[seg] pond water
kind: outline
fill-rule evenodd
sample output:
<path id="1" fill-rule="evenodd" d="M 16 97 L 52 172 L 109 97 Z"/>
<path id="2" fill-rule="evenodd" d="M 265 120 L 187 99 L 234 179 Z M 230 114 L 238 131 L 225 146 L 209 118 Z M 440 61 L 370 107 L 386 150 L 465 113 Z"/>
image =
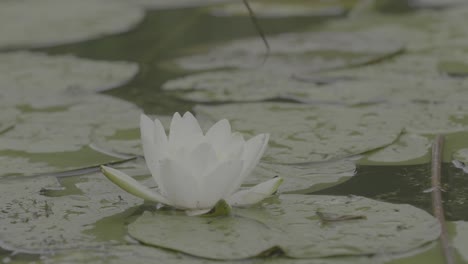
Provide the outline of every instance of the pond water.
<path id="1" fill-rule="evenodd" d="M 438 238 L 439 227 L 432 216 L 430 151 L 433 138 L 440 133 L 446 135 L 442 167 L 445 215 L 457 263 L 467 263 L 466 246 L 468 239 L 468 176 L 464 165 L 468 160 L 468 29 L 462 26 L 468 19 L 468 5 L 461 1 L 363 1 L 251 1 L 272 48 L 269 54 L 240 1 L 212 1 L 213 5 L 191 6 L 181 2 L 143 0 L 132 3 L 95 4 L 104 0 L 88 0 L 63 13 L 71 24 L 58 25 L 52 11 L 49 20 L 39 17 L 16 27 L 0 26 L 0 35 L 10 41 L 0 41 L 0 103 L 0 163 L 3 169 L 0 175 L 0 258 L 6 263 L 145 263 L 157 261 L 167 263 L 444 263 Z M 230 119 L 233 128 L 249 138 L 258 133 L 271 133 L 268 151 L 245 185 L 250 187 L 278 175 L 284 179 L 278 195 L 252 208 L 234 209 L 233 216 L 212 222 L 209 218 L 189 217 L 173 210 L 156 210 L 154 206 L 119 189 L 101 175 L 96 166 L 110 162 L 138 180 L 154 187 L 141 155 L 138 120 L 141 112 L 158 117 L 167 129 L 172 113 L 194 111 L 204 130 L 221 118 Z M 44 0 L 42 4 L 0 2 L 0 15 L 32 12 L 56 4 L 55 0 Z M 316 212 L 324 210 L 327 216 L 325 220 Z M 11 30 L 24 30 L 25 34 L 12 34 Z"/>

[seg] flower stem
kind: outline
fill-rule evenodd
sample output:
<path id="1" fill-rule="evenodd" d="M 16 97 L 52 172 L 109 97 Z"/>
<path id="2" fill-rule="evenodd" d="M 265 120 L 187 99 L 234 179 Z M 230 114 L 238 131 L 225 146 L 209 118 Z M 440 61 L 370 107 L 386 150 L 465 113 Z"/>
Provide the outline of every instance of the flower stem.
<path id="1" fill-rule="evenodd" d="M 444 135 L 438 135 L 434 141 L 432 149 L 432 162 L 431 167 L 432 175 L 431 179 L 432 191 L 432 199 L 433 213 L 440 223 L 441 227 L 441 231 L 440 240 L 446 264 L 454 264 L 453 248 L 449 240 L 448 232 L 447 230 L 442 199 L 441 190 L 442 190 L 441 183 L 441 175 L 442 157 L 444 141 Z"/>

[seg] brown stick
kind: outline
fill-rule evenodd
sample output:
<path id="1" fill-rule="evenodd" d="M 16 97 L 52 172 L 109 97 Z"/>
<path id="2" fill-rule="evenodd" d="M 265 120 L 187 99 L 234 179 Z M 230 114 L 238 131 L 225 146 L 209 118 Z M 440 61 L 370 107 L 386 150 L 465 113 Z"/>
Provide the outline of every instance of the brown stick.
<path id="1" fill-rule="evenodd" d="M 451 243 L 450 243 L 447 229 L 446 224 L 444 212 L 441 191 L 442 191 L 441 180 L 442 153 L 444 142 L 444 135 L 437 135 L 432 148 L 432 167 L 431 165 L 432 173 L 431 181 L 432 189 L 432 199 L 433 213 L 440 223 L 441 229 L 440 241 L 446 264 L 455 264 L 453 250 Z"/>

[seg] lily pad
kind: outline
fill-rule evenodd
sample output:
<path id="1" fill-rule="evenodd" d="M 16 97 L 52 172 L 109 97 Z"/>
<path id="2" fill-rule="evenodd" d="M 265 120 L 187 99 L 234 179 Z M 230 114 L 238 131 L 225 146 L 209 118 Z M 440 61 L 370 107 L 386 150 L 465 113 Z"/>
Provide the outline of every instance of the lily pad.
<path id="1" fill-rule="evenodd" d="M 439 235 L 440 229 L 437 220 L 425 212 L 412 206 L 391 204 L 376 201 L 361 197 L 317 196 L 297 195 L 283 195 L 268 199 L 255 208 L 236 209 L 232 217 L 205 218 L 201 217 L 189 217 L 174 213 L 168 214 L 160 211 L 144 214 L 129 226 L 129 234 L 143 243 L 180 251 L 193 255 L 213 259 L 239 259 L 257 256 L 273 249 L 281 250 L 286 256 L 296 258 L 314 258 L 349 255 L 370 255 L 380 253 L 383 249 L 387 253 L 405 252 L 413 248 L 417 248 L 436 239 Z M 326 222 L 318 216 L 317 212 L 340 216 L 359 216 L 359 218 L 348 219 Z"/>
<path id="2" fill-rule="evenodd" d="M 464 221 L 456 221 L 458 222 L 454 222 L 456 227 L 456 234 L 453 240 L 454 247 L 456 248 L 459 254 L 464 261 L 468 262 L 468 253 L 466 250 L 466 246 L 468 242 L 468 222 Z"/>
<path id="3" fill-rule="evenodd" d="M 292 79 L 290 75 L 261 70 L 237 70 L 210 72 L 186 76 L 181 78 L 169 81 L 163 84 L 162 89 L 169 91 L 174 91 L 178 97 L 186 100 L 204 103 L 213 102 L 244 102 L 265 100 L 272 99 L 285 99 L 292 100 L 304 103 L 336 103 L 351 104 L 373 103 L 385 100 L 392 91 L 393 87 L 382 87 L 382 82 L 377 80 L 365 80 L 341 82 L 337 80 L 335 83 L 324 85 L 313 80 L 297 77 Z"/>
<path id="4" fill-rule="evenodd" d="M 141 203 L 141 200 L 119 190 L 98 173 L 76 179 L 69 178 L 61 180 L 63 185 L 68 187 L 64 191 L 62 185 L 53 177 L 46 176 L 16 179 L 3 179 L 0 188 L 3 195 L 0 216 L 2 222 L 0 240 L 3 248 L 18 252 L 45 253 L 63 249 L 69 249 L 80 247 L 84 249 L 112 243 L 108 241 L 101 242 L 97 240 L 95 235 L 84 232 L 91 229 L 94 223 L 100 219 L 119 213 Z"/>
<path id="5" fill-rule="evenodd" d="M 0 31 L 2 35 L 0 42 L 0 49 L 3 48 L 45 47 L 68 43 L 78 42 L 112 34 L 124 32 L 129 30 L 138 24 L 144 18 L 144 11 L 140 8 L 129 5 L 122 1 L 110 4 L 104 0 L 84 0 L 80 1 L 66 0 L 26 0 L 22 1 L 0 1 Z"/>
<path id="6" fill-rule="evenodd" d="M 324 264 L 376 264 L 375 259 L 370 257 L 343 257 L 320 259 L 309 259 L 305 260 L 280 257 L 260 258 L 245 260 L 212 260 L 191 256 L 177 252 L 139 245 L 120 245 L 116 246 L 110 246 L 99 249 L 80 250 L 70 251 L 66 251 L 62 253 L 50 256 L 44 256 L 40 258 L 43 264 L 64 263 L 81 263 L 100 264 L 105 263 L 121 264 L 133 263 L 138 264 L 155 263 L 153 262 L 168 264 L 232 264 Z"/>
<path id="7" fill-rule="evenodd" d="M 34 108 L 46 108 L 63 106 L 85 100 L 91 94 L 120 86 L 126 83 L 134 77 L 138 71 L 138 67 L 136 64 L 127 62 L 114 62 L 98 61 L 80 58 L 70 55 L 47 55 L 42 53 L 30 52 L 10 52 L 0 54 L 0 86 L 2 90 L 0 97 L 0 102 L 4 105 L 12 106 L 13 105 Z"/>
<path id="8" fill-rule="evenodd" d="M 2 175 L 11 174 L 26 175 L 84 167 L 117 160 L 113 157 L 97 153 L 89 148 L 93 141 L 92 137 L 96 132 L 103 133 L 112 133 L 111 130 L 124 129 L 137 126 L 139 115 L 142 111 L 132 104 L 109 96 L 98 94 L 91 94 L 79 103 L 63 108 L 50 109 L 46 111 L 26 111 L 20 114 L 17 121 L 13 127 L 2 134 L 0 140 L 1 153 L 4 161 L 15 161 L 9 165 L 11 169 L 2 171 Z M 102 142 L 107 142 L 105 137 Z M 39 168 L 37 172 L 33 170 Z"/>
<path id="9" fill-rule="evenodd" d="M 337 20 L 327 24 L 323 30 L 334 31 L 349 31 L 376 30 L 391 36 L 399 38 L 406 43 L 406 50 L 412 52 L 430 51 L 437 48 L 454 51 L 454 48 L 460 49 L 464 49 L 468 36 L 467 28 L 458 26 L 467 22 L 468 5 L 458 5 L 454 8 L 449 8 L 442 10 L 427 10 L 403 14 L 387 15 L 383 16 L 377 13 L 355 16 L 351 19 L 343 20 Z M 437 1 L 442 4 L 446 1 Z"/>
<path id="10" fill-rule="evenodd" d="M 217 4 L 225 2 L 234 1 L 232 0 L 129 0 L 128 2 L 134 5 L 142 6 L 148 9 L 167 9 L 184 8 L 201 6 L 208 5 Z"/>
<path id="11" fill-rule="evenodd" d="M 258 184 L 279 175 L 284 180 L 278 191 L 282 193 L 289 192 L 309 192 L 324 189 L 339 184 L 355 175 L 356 171 L 355 158 L 349 158 L 335 161 L 315 163 L 293 164 L 288 165 L 284 164 L 275 164 L 263 162 L 258 165 L 250 177 L 245 180 L 243 184 L 246 185 L 253 185 Z"/>
<path id="12" fill-rule="evenodd" d="M 212 120 L 218 120 L 222 118 L 227 118 L 236 130 L 250 135 L 267 132 L 271 134 L 269 146 L 266 152 L 264 160 L 273 163 L 299 163 L 315 161 L 326 161 L 358 154 L 385 146 L 393 142 L 399 135 L 402 129 L 400 120 L 394 118 L 391 113 L 372 106 L 355 108 L 326 105 L 313 106 L 282 103 L 252 103 L 250 104 L 235 104 L 216 106 L 196 106 L 195 111 L 200 116 L 205 116 Z"/>
<path id="13" fill-rule="evenodd" d="M 246 69 L 257 68 L 262 64 L 262 68 L 276 72 L 291 73 L 307 70 L 311 72 L 352 66 L 364 64 L 398 53 L 402 50 L 403 43 L 394 38 L 388 38 L 382 32 L 374 31 L 362 31 L 360 32 L 324 32 L 288 33 L 267 37 L 271 47 L 271 51 L 265 63 L 265 47 L 259 38 L 253 38 L 238 40 L 225 44 L 212 47 L 204 54 L 189 56 L 178 59 L 174 62 L 182 68 L 188 70 L 202 70 L 222 68 L 239 68 Z"/>
<path id="14" fill-rule="evenodd" d="M 430 150 L 432 143 L 428 137 L 415 134 L 402 134 L 397 141 L 381 149 L 371 152 L 363 159 L 359 161 L 359 165 L 370 165 L 395 164 L 399 165 L 414 164 L 420 164 L 429 162 L 430 158 Z"/>
<path id="15" fill-rule="evenodd" d="M 300 17 L 305 16 L 309 17 L 314 16 L 336 16 L 343 15 L 346 10 L 342 3 L 334 1 L 323 1 L 319 2 L 301 1 L 302 0 L 297 1 L 291 0 L 287 2 L 281 1 L 263 1 L 255 0 L 250 2 L 250 6 L 254 10 L 257 17 L 266 18 Z M 212 14 L 220 16 L 248 16 L 249 14 L 245 6 L 241 3 L 232 3 L 212 8 Z"/>

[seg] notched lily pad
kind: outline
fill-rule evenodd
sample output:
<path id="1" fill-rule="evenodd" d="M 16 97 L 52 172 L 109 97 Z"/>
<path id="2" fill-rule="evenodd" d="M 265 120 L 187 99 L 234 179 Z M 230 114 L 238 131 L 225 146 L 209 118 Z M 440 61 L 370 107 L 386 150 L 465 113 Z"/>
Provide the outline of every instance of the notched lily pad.
<path id="1" fill-rule="evenodd" d="M 330 187 L 339 184 L 355 175 L 356 169 L 355 160 L 358 158 L 349 158 L 336 161 L 298 164 L 277 164 L 262 162 L 257 166 L 251 176 L 248 177 L 244 182 L 245 185 L 255 185 L 270 179 L 276 176 L 279 176 L 284 179 L 283 183 L 280 185 L 279 192 L 308 192 L 315 191 Z"/>
<path id="2" fill-rule="evenodd" d="M 94 249 L 66 251 L 53 255 L 41 256 L 41 262 L 45 264 L 79 263 L 102 264 L 105 258 L 105 263 L 122 264 L 134 263 L 139 264 L 155 263 L 174 264 L 241 264 L 245 263 L 254 264 L 375 264 L 375 258 L 369 257 L 342 257 L 319 259 L 294 259 L 282 257 L 258 258 L 246 260 L 248 261 L 239 260 L 212 260 L 203 258 L 199 258 L 181 253 L 148 246 L 138 245 L 120 245 L 116 246 L 110 246 Z"/>
<path id="3" fill-rule="evenodd" d="M 267 1 L 256 0 L 248 2 L 253 10 L 254 10 L 257 17 L 267 18 L 300 17 L 317 17 L 336 16 L 343 15 L 347 8 L 341 3 L 334 1 L 322 1 L 318 2 L 302 1 L 301 0 L 297 1 L 291 0 L 287 2 L 281 1 L 273 1 L 269 0 Z M 247 8 L 241 3 L 235 2 L 216 7 L 211 8 L 211 13 L 218 16 L 248 16 L 249 14 Z"/>
<path id="4" fill-rule="evenodd" d="M 190 217 L 158 211 L 152 213 L 146 212 L 128 227 L 129 234 L 141 242 L 163 248 L 167 248 L 210 259 L 238 259 L 254 257 L 274 248 L 279 248 L 287 256 L 295 258 L 314 258 L 349 255 L 367 255 L 378 254 L 384 249 L 386 253 L 404 252 L 421 246 L 436 239 L 439 235 L 440 229 L 437 220 L 425 212 L 412 206 L 384 203 L 361 197 L 292 195 L 283 195 L 278 197 L 272 197 L 255 207 L 244 209 L 235 209 L 232 217 L 205 218 L 201 217 Z M 358 215 L 363 217 L 323 224 L 316 211 L 337 215 Z"/>
<path id="5" fill-rule="evenodd" d="M 2 92 L 0 99 L 1 105 L 20 106 L 24 108 L 43 109 L 62 107 L 85 100 L 91 94 L 120 86 L 126 83 L 134 77 L 138 71 L 138 67 L 135 63 L 123 62 L 114 62 L 98 61 L 80 58 L 70 55 L 47 55 L 42 53 L 24 52 L 11 52 L 0 54 L 0 85 Z"/>
<path id="6" fill-rule="evenodd" d="M 94 223 L 101 219 L 124 211 L 142 202 L 141 200 L 121 191 L 98 173 L 76 179 L 68 178 L 63 180 L 61 185 L 54 177 L 43 176 L 31 178 L 11 179 L 3 179 L 0 188 L 2 195 L 2 201 L 0 213 L 0 218 L 2 222 L 0 240 L 3 248 L 17 252 L 50 253 L 63 249 L 70 249 L 78 247 L 85 248 L 90 248 L 111 243 L 111 241 L 99 241 L 94 234 L 85 232 L 93 227 Z M 67 187 L 67 189 L 62 188 L 62 184 Z"/>
<path id="7" fill-rule="evenodd" d="M 0 1 L 0 32 L 2 32 L 2 37 L 0 40 L 0 48 L 35 47 L 43 47 L 69 43 L 78 42 L 111 34 L 124 32 L 132 28 L 143 19 L 144 13 L 142 9 L 127 4 L 121 1 L 110 4 L 104 0 L 83 0 L 79 1 L 67 0 L 43 0 L 41 1 L 29 0 L 23 1 Z"/>
<path id="8" fill-rule="evenodd" d="M 415 134 L 402 134 L 397 141 L 381 149 L 368 153 L 363 159 L 359 161 L 359 165 L 384 165 L 393 164 L 397 165 L 416 164 L 428 163 L 430 159 L 430 150 L 432 142 L 429 137 Z"/>
<path id="9" fill-rule="evenodd" d="M 468 262 L 468 253 L 466 250 L 466 246 L 468 242 L 468 222 L 464 221 L 456 221 L 458 222 L 454 222 L 456 227 L 456 234 L 453 240 L 454 247 L 456 248 L 459 254 L 462 258 L 464 261 Z"/>
<path id="10" fill-rule="evenodd" d="M 252 103 L 250 104 L 234 104 L 218 106 L 196 106 L 195 110 L 198 116 L 204 116 L 212 120 L 218 120 L 224 118 L 230 120 L 232 125 L 235 130 L 251 135 L 265 132 L 270 133 L 270 141 L 264 160 L 273 163 L 299 163 L 315 161 L 323 161 L 350 156 L 385 146 L 393 142 L 399 135 L 402 128 L 399 120 L 394 118 L 390 112 L 371 106 L 355 108 L 324 105 L 313 106 L 281 103 Z"/>
<path id="11" fill-rule="evenodd" d="M 208 5 L 217 4 L 225 2 L 234 1 L 232 0 L 128 0 L 129 3 L 147 8 L 148 9 L 168 9 L 185 8 L 201 6 Z"/>
<path id="12" fill-rule="evenodd" d="M 303 103 L 330 103 L 354 105 L 356 104 L 373 103 L 384 101 L 391 90 L 382 88 L 382 82 L 377 80 L 364 80 L 343 82 L 338 80 L 333 83 L 323 85 L 319 82 L 304 80 L 310 76 L 292 77 L 287 74 L 283 74 L 261 69 L 257 70 L 235 70 L 210 72 L 186 76 L 178 79 L 171 80 L 163 84 L 162 89 L 173 92 L 179 97 L 186 100 L 204 103 L 219 102 L 245 102 L 258 101 L 272 99 L 284 99 L 291 100 Z"/>
<path id="13" fill-rule="evenodd" d="M 261 64 L 265 58 L 265 46 L 258 38 L 254 38 L 234 41 L 226 44 L 210 48 L 208 53 L 184 57 L 176 60 L 175 63 L 182 68 L 188 70 L 203 70 L 221 68 L 236 68 L 251 69 L 262 65 L 262 68 L 279 72 L 293 73 L 307 71 L 309 72 L 332 69 L 364 64 L 398 53 L 402 50 L 403 44 L 394 38 L 387 38 L 382 32 L 374 31 L 363 31 L 359 32 L 322 32 L 288 33 L 267 37 L 272 49 L 265 64 Z"/>

